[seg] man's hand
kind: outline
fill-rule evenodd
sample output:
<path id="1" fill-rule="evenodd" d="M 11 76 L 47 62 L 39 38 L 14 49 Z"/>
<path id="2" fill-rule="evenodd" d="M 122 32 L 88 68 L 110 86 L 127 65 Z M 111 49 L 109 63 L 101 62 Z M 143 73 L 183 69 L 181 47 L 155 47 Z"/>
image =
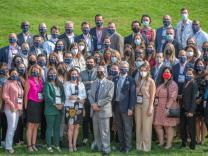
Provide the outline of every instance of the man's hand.
<path id="1" fill-rule="evenodd" d="M 132 116 L 133 115 L 133 111 L 130 109 L 128 109 L 128 116 Z"/>
<path id="2" fill-rule="evenodd" d="M 69 97 L 69 100 L 77 100 L 77 96 L 73 96 L 73 95 Z"/>
<path id="3" fill-rule="evenodd" d="M 96 103 L 91 105 L 93 106 L 92 107 L 93 111 L 98 112 L 100 111 L 100 109 Z"/>

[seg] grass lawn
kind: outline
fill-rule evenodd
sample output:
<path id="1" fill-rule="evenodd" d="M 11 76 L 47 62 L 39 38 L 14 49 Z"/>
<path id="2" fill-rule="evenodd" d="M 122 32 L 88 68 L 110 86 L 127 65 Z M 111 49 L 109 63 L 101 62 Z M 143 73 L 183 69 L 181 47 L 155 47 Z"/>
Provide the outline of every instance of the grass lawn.
<path id="1" fill-rule="evenodd" d="M 36 35 L 38 31 L 38 23 L 45 22 L 48 26 L 48 30 L 52 25 L 56 24 L 61 27 L 61 32 L 64 32 L 64 21 L 71 20 L 75 22 L 75 33 L 80 35 L 80 25 L 83 20 L 88 20 L 94 27 L 94 16 L 99 13 L 103 15 L 105 19 L 105 27 L 107 22 L 111 20 L 117 24 L 117 31 L 124 36 L 131 33 L 130 25 L 132 20 L 140 20 L 141 14 L 149 14 L 152 18 L 152 28 L 159 28 L 162 24 L 162 16 L 169 13 L 172 17 L 173 22 L 173 26 L 180 20 L 180 9 L 183 7 L 188 7 L 190 14 L 190 19 L 198 19 L 201 23 L 205 31 L 208 31 L 208 22 L 207 18 L 208 12 L 208 0 L 116 0 L 112 1 L 108 0 L 73 0 L 28 0 L 0 0 L 0 47 L 7 45 L 8 41 L 7 37 L 10 32 L 20 33 L 20 21 L 26 20 L 30 21 L 31 27 L 31 32 Z M 137 153 L 136 150 L 132 151 L 129 155 L 136 155 L 151 156 L 155 155 L 160 156 L 208 156 L 203 150 L 208 148 L 208 144 L 201 146 L 197 146 L 197 150 L 191 151 L 188 149 L 179 150 L 180 142 L 174 144 L 173 149 L 167 151 L 160 149 L 155 145 L 153 144 L 152 152 L 146 153 Z M 92 153 L 89 146 L 86 147 L 81 147 L 79 151 L 70 155 L 75 156 L 97 156 L 101 154 L 97 153 Z M 17 151 L 16 155 L 30 155 L 26 152 L 25 147 L 16 147 Z M 43 149 L 35 155 L 46 155 L 48 154 L 46 150 Z M 123 154 L 118 152 L 113 152 L 111 156 L 119 156 Z M 69 155 L 67 151 L 66 149 L 61 155 Z M 0 155 L 4 155 L 3 149 L 0 149 Z M 59 155 L 57 153 L 53 155 Z"/>

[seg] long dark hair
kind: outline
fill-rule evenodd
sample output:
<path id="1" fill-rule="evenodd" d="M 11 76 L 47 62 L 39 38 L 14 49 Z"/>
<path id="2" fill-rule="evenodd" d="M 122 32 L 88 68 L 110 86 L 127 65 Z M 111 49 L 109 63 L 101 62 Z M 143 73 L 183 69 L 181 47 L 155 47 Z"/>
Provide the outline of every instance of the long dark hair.
<path id="1" fill-rule="evenodd" d="M 55 81 L 55 85 L 60 88 L 61 87 L 60 83 L 58 79 L 58 74 L 56 68 L 52 67 L 51 66 L 48 70 L 47 75 L 47 81 L 50 82 L 52 81 L 49 79 L 49 75 L 50 71 L 54 71 L 56 73 L 57 77 Z"/>
<path id="2" fill-rule="evenodd" d="M 73 68 L 69 70 L 67 74 L 67 80 L 70 81 L 71 81 L 71 73 L 74 71 L 76 71 L 78 75 L 77 84 L 80 80 L 80 75 L 79 71 L 75 68 Z"/>
<path id="3" fill-rule="evenodd" d="M 167 67 L 163 67 L 165 68 L 163 69 L 161 77 L 162 77 L 161 80 L 162 78 L 162 83 L 166 82 L 165 81 L 163 77 L 163 73 L 166 72 L 164 71 L 168 69 L 169 70 L 171 74 L 171 78 L 169 79 L 165 85 L 166 88 L 168 85 L 169 85 L 173 78 L 173 76 L 172 72 L 173 74 L 172 69 L 170 66 L 165 66 Z"/>

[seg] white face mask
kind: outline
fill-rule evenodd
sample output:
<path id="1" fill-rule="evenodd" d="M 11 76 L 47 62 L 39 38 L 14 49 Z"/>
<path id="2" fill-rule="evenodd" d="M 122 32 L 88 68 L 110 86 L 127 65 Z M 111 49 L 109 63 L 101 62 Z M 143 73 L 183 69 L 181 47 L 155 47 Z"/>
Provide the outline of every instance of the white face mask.
<path id="1" fill-rule="evenodd" d="M 71 52 L 73 55 L 77 55 L 78 51 L 78 49 L 76 48 L 74 49 L 72 49 Z"/>
<path id="2" fill-rule="evenodd" d="M 146 77 L 148 73 L 144 71 L 141 71 L 140 73 L 141 77 L 145 78 Z"/>
<path id="3" fill-rule="evenodd" d="M 192 51 L 188 51 L 187 54 L 188 58 L 189 57 L 193 56 L 194 53 Z"/>
<path id="4" fill-rule="evenodd" d="M 80 45 L 79 47 L 80 51 L 83 51 L 85 47 L 84 45 Z"/>

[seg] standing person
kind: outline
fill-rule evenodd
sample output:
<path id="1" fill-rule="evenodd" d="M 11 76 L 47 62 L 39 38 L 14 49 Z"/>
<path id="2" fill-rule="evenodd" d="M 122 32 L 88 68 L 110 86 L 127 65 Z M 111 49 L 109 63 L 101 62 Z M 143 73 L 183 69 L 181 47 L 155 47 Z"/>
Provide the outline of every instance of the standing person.
<path id="1" fill-rule="evenodd" d="M 187 46 L 187 42 L 188 38 L 189 38 L 193 35 L 192 26 L 192 21 L 188 19 L 189 13 L 188 14 L 188 9 L 184 8 L 182 8 L 180 12 L 181 14 L 182 20 L 178 22 L 177 26 L 176 27 L 176 39 L 179 44 L 181 44 L 183 49 Z"/>
<path id="2" fill-rule="evenodd" d="M 47 34 L 47 27 L 45 23 L 40 23 L 38 27 L 39 34 L 42 38 L 44 42 L 49 40 L 51 36 Z"/>
<path id="3" fill-rule="evenodd" d="M 127 61 L 122 61 L 120 64 L 120 75 L 115 77 L 113 80 L 115 86 L 114 93 L 113 102 L 113 106 L 115 109 L 115 119 L 117 120 L 118 124 L 118 137 L 120 145 L 120 151 L 122 152 L 129 153 L 132 147 L 132 127 L 133 117 L 132 119 L 134 105 L 136 104 L 136 94 L 135 83 L 134 79 L 127 74 L 129 69 L 129 65 Z"/>
<path id="4" fill-rule="evenodd" d="M 64 105 L 65 99 L 65 94 L 63 85 L 58 81 L 57 76 L 57 72 L 55 68 L 51 67 L 48 71 L 47 80 L 44 86 L 44 90 L 45 108 L 44 112 L 46 119 L 46 123 L 47 127 L 46 130 L 46 134 L 47 150 L 51 153 L 53 153 L 53 148 L 52 150 L 51 144 L 52 132 L 54 132 L 53 134 L 55 149 L 59 152 L 61 152 L 60 145 L 60 127 L 62 116 L 62 110 Z"/>
<path id="5" fill-rule="evenodd" d="M 69 148 L 69 152 L 76 152 L 77 150 L 77 136 L 78 138 L 80 124 L 82 124 L 83 118 L 83 114 L 84 102 L 86 98 L 86 92 L 84 84 L 81 82 L 80 81 L 80 75 L 77 69 L 73 68 L 68 72 L 68 80 L 64 85 L 65 94 L 66 98 L 65 105 L 65 119 L 66 123 L 68 126 L 68 134 Z"/>
<path id="6" fill-rule="evenodd" d="M 42 120 L 41 121 L 42 116 L 43 100 L 43 89 L 42 72 L 41 68 L 39 65 L 35 64 L 36 65 L 31 66 L 28 73 L 28 78 L 25 83 L 25 89 L 24 102 L 26 111 L 27 119 L 27 133 L 26 131 L 28 150 L 29 152 L 38 151 L 38 150 L 36 146 L 37 138 L 38 128 Z"/>
<path id="7" fill-rule="evenodd" d="M 47 53 L 43 48 L 43 40 L 41 36 L 39 35 L 34 35 L 33 38 L 33 46 L 31 46 L 29 54 L 35 54 L 37 57 L 39 54 L 43 54 L 47 55 Z"/>
<path id="8" fill-rule="evenodd" d="M 90 91 L 92 83 L 97 79 L 97 74 L 95 66 L 95 62 L 94 57 L 91 56 L 87 57 L 86 64 L 87 69 L 83 71 L 80 73 L 82 81 L 85 86 L 86 91 L 88 95 L 89 90 Z M 90 114 L 91 106 L 88 98 L 86 98 L 84 106 L 85 114 L 84 118 L 83 119 L 83 128 L 82 126 L 83 134 L 83 142 L 85 145 L 88 141 L 89 137 L 89 131 L 90 129 L 92 133 L 93 132 L 92 121 L 90 117 Z"/>
<path id="9" fill-rule="evenodd" d="M 156 88 L 154 80 L 150 77 L 150 66 L 148 62 L 146 62 L 140 66 L 140 75 L 136 82 L 137 106 L 136 104 L 135 108 L 135 112 L 136 132 L 136 146 L 137 150 L 148 151 L 152 150 L 151 149 L 152 131 L 152 126 L 154 109 L 153 105 Z"/>
<path id="10" fill-rule="evenodd" d="M 195 102 L 198 90 L 197 84 L 194 79 L 194 70 L 191 68 L 190 67 L 187 71 L 186 76 L 186 83 L 182 93 L 182 101 L 180 117 L 181 132 L 181 136 L 182 142 L 181 147 L 186 147 L 187 143 L 188 135 L 190 136 L 191 141 L 189 146 L 191 149 L 195 149 L 196 141 L 196 113 L 195 115 L 196 106 Z"/>
<path id="11" fill-rule="evenodd" d="M 20 113 L 20 110 L 22 110 L 23 103 L 23 99 L 24 91 L 19 81 L 18 80 L 18 74 L 17 69 L 13 68 L 15 69 L 11 69 L 9 73 L 10 77 L 5 83 L 3 88 L 3 92 L 2 95 L 5 102 L 4 111 L 6 115 L 8 128 L 7 126 L 7 132 L 5 142 L 5 148 L 8 153 L 13 154 L 15 152 L 12 146 L 14 134 L 17 127 L 18 122 Z"/>
<path id="12" fill-rule="evenodd" d="M 112 81 L 106 79 L 105 76 L 105 69 L 102 65 L 97 68 L 97 75 L 98 79 L 92 83 L 91 90 L 90 88 L 89 95 L 89 100 L 93 111 L 92 115 L 95 143 L 98 147 L 98 150 L 103 152 L 103 156 L 108 156 L 110 152 L 110 117 L 112 117 L 112 107 L 111 103 L 113 96 L 114 89 L 114 85 Z"/>
<path id="13" fill-rule="evenodd" d="M 177 99 L 178 91 L 178 87 L 176 83 L 172 80 L 172 72 L 171 67 L 165 67 L 163 71 L 162 78 L 163 76 L 163 83 L 157 88 L 155 97 L 157 101 L 156 103 L 155 101 L 156 106 L 155 110 L 154 125 L 158 138 L 159 142 L 159 146 L 164 146 L 164 135 L 167 139 L 166 146 L 163 148 L 168 149 L 169 149 L 173 146 L 172 145 L 174 134 L 174 132 L 173 127 L 177 125 L 177 118 L 172 118 L 168 117 L 169 111 L 169 110 L 175 108 L 173 109 L 178 108 L 178 105 L 176 99 Z M 164 134 L 164 128 L 165 130 L 165 135 Z"/>

